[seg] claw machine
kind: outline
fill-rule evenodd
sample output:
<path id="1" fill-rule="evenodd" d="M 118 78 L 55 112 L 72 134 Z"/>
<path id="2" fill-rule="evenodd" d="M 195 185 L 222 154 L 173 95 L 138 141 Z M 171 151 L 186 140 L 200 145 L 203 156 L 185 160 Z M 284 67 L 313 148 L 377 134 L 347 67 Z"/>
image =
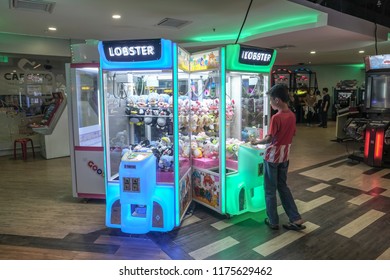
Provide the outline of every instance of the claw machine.
<path id="1" fill-rule="evenodd" d="M 193 168 L 192 173 L 193 200 L 222 214 L 236 215 L 249 211 L 259 211 L 265 208 L 262 186 L 262 165 L 264 146 L 253 147 L 248 144 L 251 137 L 260 137 L 266 132 L 268 123 L 268 101 L 265 94 L 269 86 L 269 74 L 276 57 L 275 50 L 259 49 L 238 45 L 227 45 L 229 46 L 193 54 L 190 61 L 191 100 L 188 109 L 190 122 L 192 163 Z"/>
<path id="2" fill-rule="evenodd" d="M 183 123 L 185 119 L 179 121 L 178 108 L 179 102 L 187 102 L 189 89 L 189 55 L 174 43 L 166 39 L 99 41 L 100 65 L 102 87 L 103 136 L 106 195 L 106 226 L 119 228 L 125 233 L 146 233 L 150 231 L 168 231 L 179 225 L 191 201 L 190 160 L 182 151 L 185 143 L 189 142 L 189 136 Z"/>
<path id="3" fill-rule="evenodd" d="M 265 209 L 265 201 L 263 185 L 263 158 L 265 150 L 265 145 L 258 145 L 254 146 L 250 144 L 251 137 L 262 138 L 267 134 L 269 121 L 271 116 L 269 102 L 266 93 L 269 89 L 270 83 L 270 73 L 276 57 L 276 50 L 260 48 L 244 45 L 235 44 L 226 46 L 226 71 L 225 107 L 225 111 L 221 111 L 225 121 L 221 126 L 225 128 L 223 155 L 225 165 L 221 169 L 226 171 L 225 177 L 226 191 L 226 213 L 233 215 L 241 214 L 247 212 L 257 212 Z"/>
<path id="4" fill-rule="evenodd" d="M 74 62 L 70 64 L 66 64 L 66 74 L 67 78 L 69 95 L 68 99 L 69 103 L 69 108 L 70 151 L 72 172 L 72 188 L 74 197 L 90 199 L 105 199 L 103 148 L 101 126 L 101 118 L 99 88 L 99 63 L 87 62 Z"/>

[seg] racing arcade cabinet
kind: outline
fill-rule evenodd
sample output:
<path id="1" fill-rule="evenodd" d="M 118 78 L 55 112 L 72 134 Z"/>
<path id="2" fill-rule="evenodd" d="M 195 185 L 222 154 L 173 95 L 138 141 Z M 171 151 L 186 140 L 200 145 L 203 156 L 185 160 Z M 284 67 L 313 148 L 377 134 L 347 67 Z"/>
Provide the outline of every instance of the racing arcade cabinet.
<path id="1" fill-rule="evenodd" d="M 364 110 L 369 120 L 365 130 L 364 161 L 367 165 L 377 167 L 382 167 L 389 161 L 390 151 L 390 131 L 389 127 L 390 121 L 390 54 L 385 55 L 369 56 L 365 57 L 366 73 L 366 84 Z"/>

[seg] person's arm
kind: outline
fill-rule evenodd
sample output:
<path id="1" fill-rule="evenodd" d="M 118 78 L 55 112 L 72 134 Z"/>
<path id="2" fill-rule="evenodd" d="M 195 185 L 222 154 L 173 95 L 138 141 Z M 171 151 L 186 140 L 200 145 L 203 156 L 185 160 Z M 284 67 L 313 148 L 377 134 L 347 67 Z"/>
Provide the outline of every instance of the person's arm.
<path id="1" fill-rule="evenodd" d="M 262 144 L 267 144 L 271 142 L 272 138 L 272 136 L 270 135 L 266 135 L 263 139 L 257 140 L 255 139 L 251 140 L 251 144 L 253 145 Z"/>

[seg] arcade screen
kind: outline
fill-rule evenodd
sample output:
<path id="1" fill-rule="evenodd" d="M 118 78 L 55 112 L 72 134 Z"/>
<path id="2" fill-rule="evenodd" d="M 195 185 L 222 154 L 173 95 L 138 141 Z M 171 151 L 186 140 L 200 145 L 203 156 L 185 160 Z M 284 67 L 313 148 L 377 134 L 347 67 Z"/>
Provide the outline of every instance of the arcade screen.
<path id="1" fill-rule="evenodd" d="M 367 95 L 371 98 L 367 98 L 367 103 L 369 102 L 366 107 L 378 110 L 385 110 L 390 109 L 390 75 L 380 74 L 373 74 L 368 77 L 367 82 Z"/>

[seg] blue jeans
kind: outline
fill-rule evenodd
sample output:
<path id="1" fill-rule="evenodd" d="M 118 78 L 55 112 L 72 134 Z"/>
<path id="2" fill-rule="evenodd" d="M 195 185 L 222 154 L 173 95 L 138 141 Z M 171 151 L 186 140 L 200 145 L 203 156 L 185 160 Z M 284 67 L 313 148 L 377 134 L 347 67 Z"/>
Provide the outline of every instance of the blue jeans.
<path id="1" fill-rule="evenodd" d="M 287 176 L 289 161 L 281 163 L 272 163 L 264 161 L 264 185 L 265 193 L 266 211 L 270 224 L 274 225 L 279 224 L 279 216 L 277 212 L 277 199 L 276 192 L 278 191 L 280 200 L 283 207 L 288 217 L 290 222 L 294 222 L 302 218 L 300 215 L 291 192 L 287 184 Z"/>

